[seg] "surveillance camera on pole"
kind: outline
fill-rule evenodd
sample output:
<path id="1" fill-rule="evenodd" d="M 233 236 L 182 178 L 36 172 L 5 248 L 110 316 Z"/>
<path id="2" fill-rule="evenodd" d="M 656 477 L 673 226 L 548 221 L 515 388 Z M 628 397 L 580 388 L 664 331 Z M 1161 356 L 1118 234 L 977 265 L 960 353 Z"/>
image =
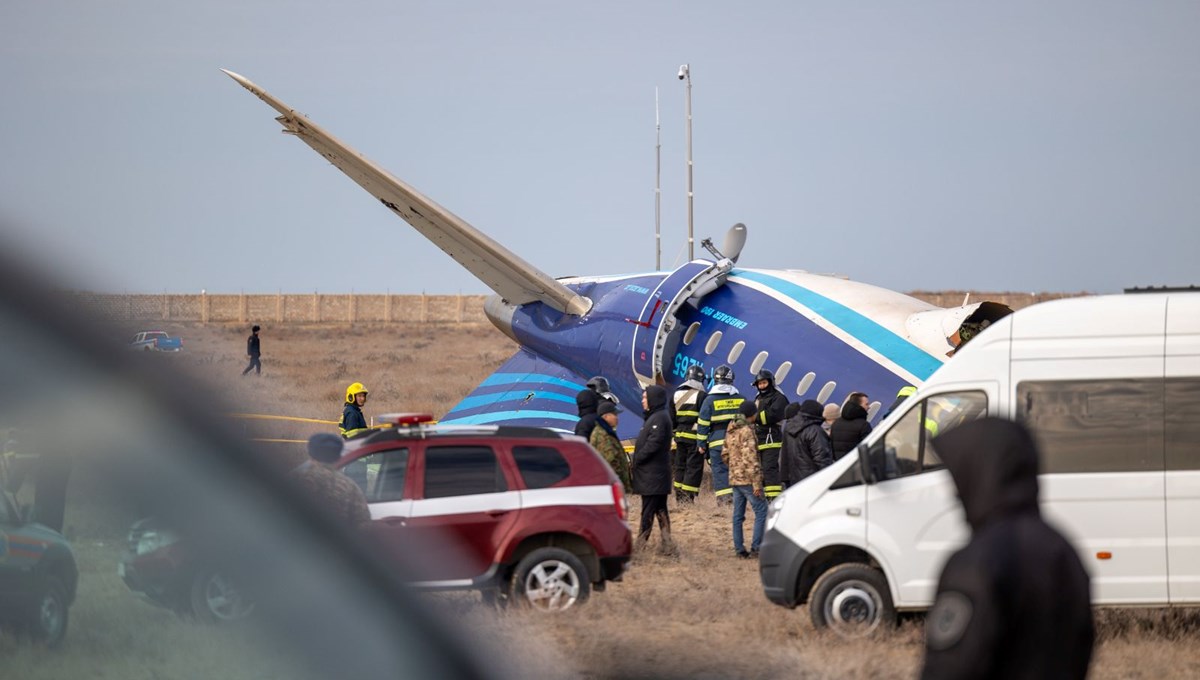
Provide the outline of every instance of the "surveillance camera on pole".
<path id="1" fill-rule="evenodd" d="M 693 216 L 693 180 L 691 90 L 690 69 L 688 63 L 680 66 L 677 76 L 681 80 L 686 80 L 686 134 L 687 156 L 687 210 L 688 232 L 688 257 L 690 262 L 694 257 Z"/>

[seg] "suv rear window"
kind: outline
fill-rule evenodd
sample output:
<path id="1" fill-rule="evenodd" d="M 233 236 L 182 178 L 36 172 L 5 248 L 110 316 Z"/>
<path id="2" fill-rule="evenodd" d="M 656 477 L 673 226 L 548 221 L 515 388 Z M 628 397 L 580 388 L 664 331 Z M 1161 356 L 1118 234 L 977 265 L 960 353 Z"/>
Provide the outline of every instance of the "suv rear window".
<path id="1" fill-rule="evenodd" d="M 426 448 L 425 456 L 424 498 L 429 499 L 466 495 L 502 492 L 507 490 L 507 485 L 492 448 L 481 446 L 439 446 Z"/>
<path id="2" fill-rule="evenodd" d="M 569 477 L 571 472 L 569 464 L 560 452 L 553 447 L 535 446 L 518 446 L 513 448 L 513 455 L 525 485 L 529 489 L 536 489 L 549 487 Z"/>

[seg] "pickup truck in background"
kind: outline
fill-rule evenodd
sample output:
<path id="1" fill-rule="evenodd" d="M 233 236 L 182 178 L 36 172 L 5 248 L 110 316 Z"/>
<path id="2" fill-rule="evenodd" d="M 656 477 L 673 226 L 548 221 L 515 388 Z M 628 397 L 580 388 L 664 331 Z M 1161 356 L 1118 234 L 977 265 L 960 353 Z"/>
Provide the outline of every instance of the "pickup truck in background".
<path id="1" fill-rule="evenodd" d="M 130 344 L 130 348 L 135 350 L 169 352 L 179 352 L 182 348 L 182 339 L 177 337 L 171 337 L 165 331 L 144 331 L 136 334 Z"/>

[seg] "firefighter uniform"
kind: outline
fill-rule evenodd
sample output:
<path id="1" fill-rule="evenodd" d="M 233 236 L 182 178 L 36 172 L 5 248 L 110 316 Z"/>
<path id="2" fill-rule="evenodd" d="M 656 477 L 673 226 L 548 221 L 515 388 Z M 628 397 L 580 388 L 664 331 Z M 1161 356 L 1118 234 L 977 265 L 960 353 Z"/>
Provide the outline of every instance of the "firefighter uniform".
<path id="1" fill-rule="evenodd" d="M 776 388 L 774 376 L 771 371 L 761 370 L 756 377 L 756 386 L 759 381 L 768 380 L 768 386 L 764 389 L 759 389 L 755 401 L 758 412 L 754 420 L 757 441 L 762 470 L 764 495 L 769 500 L 783 492 L 779 460 L 782 447 L 782 426 L 788 401 L 787 397 Z"/>
<path id="2" fill-rule="evenodd" d="M 355 435 L 369 430 L 365 417 L 362 412 L 361 406 L 357 404 L 356 396 L 360 394 L 367 395 L 369 390 L 361 383 L 357 382 L 352 384 L 347 388 L 342 417 L 339 423 L 339 432 L 343 438 L 349 438 Z"/>
<path id="3" fill-rule="evenodd" d="M 697 432 L 697 422 L 707 394 L 702 383 L 704 371 L 700 370 L 701 380 L 690 379 L 679 386 L 674 393 L 672 400 L 675 412 L 673 476 L 676 500 L 680 502 L 692 502 L 698 493 L 702 477 L 704 456 L 698 449 L 700 436 Z"/>
<path id="4" fill-rule="evenodd" d="M 739 409 L 744 399 L 733 385 L 727 384 L 716 384 L 703 403 L 697 423 L 697 432 L 700 444 L 707 455 L 711 468 L 714 494 L 720 502 L 732 502 L 732 489 L 729 484 L 728 469 L 721 457 L 726 429 L 729 423 L 739 415 Z"/>

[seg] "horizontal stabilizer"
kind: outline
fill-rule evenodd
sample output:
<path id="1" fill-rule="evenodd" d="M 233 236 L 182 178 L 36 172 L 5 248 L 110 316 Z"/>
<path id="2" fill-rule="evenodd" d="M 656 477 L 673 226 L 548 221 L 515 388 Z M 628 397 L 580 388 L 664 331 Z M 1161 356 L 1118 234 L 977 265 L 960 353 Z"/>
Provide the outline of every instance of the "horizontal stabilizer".
<path id="1" fill-rule="evenodd" d="M 547 427 L 572 433 L 579 419 L 575 395 L 584 388 L 587 379 L 560 365 L 542 358 L 529 350 L 521 349 L 443 417 L 439 422 L 445 424 L 487 424 Z M 636 414 L 631 413 L 624 404 L 620 408 L 618 434 L 623 439 L 635 438 L 641 425 L 639 403 Z"/>
<path id="2" fill-rule="evenodd" d="M 515 305 L 539 301 L 561 312 L 574 315 L 583 315 L 591 308 L 591 301 L 571 290 L 441 206 L 389 173 L 241 75 L 222 69 L 228 75 L 281 114 L 276 119 L 287 133 L 297 136 L 463 266 L 504 299 Z"/>

